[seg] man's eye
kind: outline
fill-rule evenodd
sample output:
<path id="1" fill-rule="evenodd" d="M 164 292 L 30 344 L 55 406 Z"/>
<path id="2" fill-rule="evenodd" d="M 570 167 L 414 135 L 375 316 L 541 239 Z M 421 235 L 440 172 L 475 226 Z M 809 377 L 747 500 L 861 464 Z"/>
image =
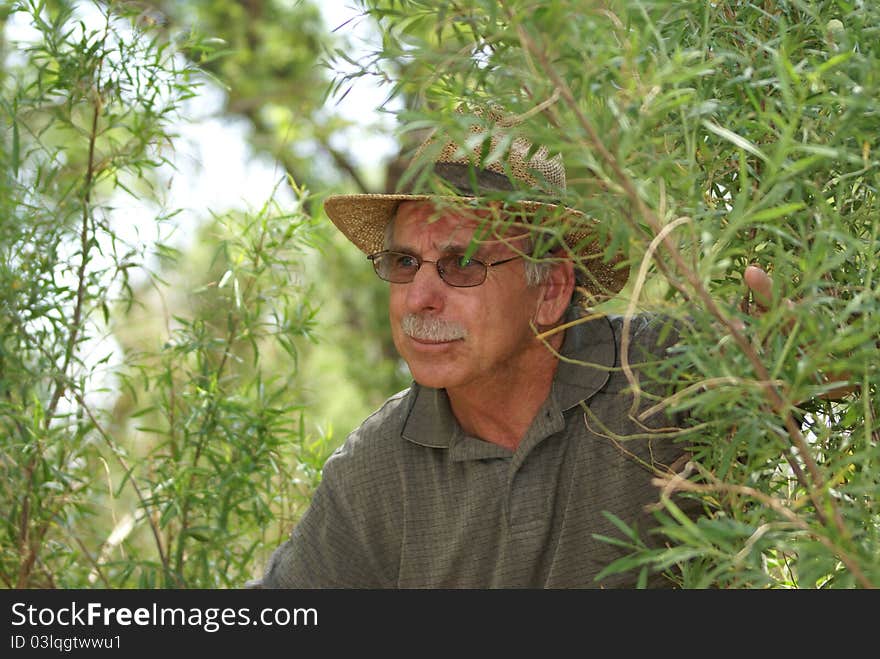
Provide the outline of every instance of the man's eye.
<path id="1" fill-rule="evenodd" d="M 478 260 L 462 255 L 455 257 L 454 263 L 457 268 L 461 269 L 465 269 L 479 267 L 480 263 Z"/>
<path id="2" fill-rule="evenodd" d="M 418 268 L 418 259 L 411 255 L 401 254 L 394 255 L 393 265 L 397 268 Z"/>

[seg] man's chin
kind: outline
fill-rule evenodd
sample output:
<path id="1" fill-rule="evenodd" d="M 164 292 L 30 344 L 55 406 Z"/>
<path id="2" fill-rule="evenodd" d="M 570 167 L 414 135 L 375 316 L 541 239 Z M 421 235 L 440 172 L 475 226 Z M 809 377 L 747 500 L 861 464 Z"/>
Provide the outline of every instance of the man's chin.
<path id="1" fill-rule="evenodd" d="M 418 384 L 423 387 L 438 389 L 445 389 L 455 385 L 458 380 L 452 374 L 427 366 L 416 367 L 410 366 L 410 372 L 414 381 Z"/>

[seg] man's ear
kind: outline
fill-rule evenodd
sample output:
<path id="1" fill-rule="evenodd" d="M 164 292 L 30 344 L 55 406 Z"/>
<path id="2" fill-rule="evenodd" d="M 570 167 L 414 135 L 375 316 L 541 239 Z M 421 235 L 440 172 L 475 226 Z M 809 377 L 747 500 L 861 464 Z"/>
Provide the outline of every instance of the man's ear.
<path id="1" fill-rule="evenodd" d="M 556 325 L 563 317 L 570 303 L 575 285 L 575 280 L 573 264 L 570 259 L 564 258 L 554 264 L 547 280 L 541 286 L 541 294 L 539 298 L 534 320 L 538 327 L 550 327 Z"/>

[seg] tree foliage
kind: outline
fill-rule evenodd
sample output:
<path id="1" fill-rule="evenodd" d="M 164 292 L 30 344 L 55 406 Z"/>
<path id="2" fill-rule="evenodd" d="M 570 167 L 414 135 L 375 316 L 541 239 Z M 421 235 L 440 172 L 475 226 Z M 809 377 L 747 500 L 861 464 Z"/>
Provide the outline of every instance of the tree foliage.
<path id="1" fill-rule="evenodd" d="M 206 258 L 200 288 L 188 287 L 170 311 L 161 307 L 177 293 L 163 277 L 187 272 L 173 246 L 149 240 L 148 226 L 130 227 L 118 207 L 126 196 L 150 200 L 170 155 L 183 104 L 199 92 L 207 77 L 185 54 L 199 51 L 208 60 L 217 44 L 191 34 L 163 35 L 149 15 L 126 4 L 21 2 L 9 14 L 27 18 L 34 34 L 16 57 L 8 56 L 2 100 L 4 122 L 0 278 L 0 417 L 3 516 L 0 577 L 6 587 L 238 587 L 258 570 L 265 554 L 283 538 L 316 482 L 327 447 L 305 430 L 303 404 L 296 398 L 296 338 L 314 330 L 314 312 L 302 274 L 303 252 L 313 241 L 313 222 L 301 209 L 308 193 L 293 183 L 298 202 L 286 210 L 270 199 L 257 212 L 220 215 L 207 229 L 214 251 Z M 156 293 L 151 312 L 141 316 L 142 325 L 155 330 L 139 336 L 119 331 L 119 322 L 145 308 L 150 289 Z M 174 212 L 156 211 L 155 224 L 170 222 Z"/>

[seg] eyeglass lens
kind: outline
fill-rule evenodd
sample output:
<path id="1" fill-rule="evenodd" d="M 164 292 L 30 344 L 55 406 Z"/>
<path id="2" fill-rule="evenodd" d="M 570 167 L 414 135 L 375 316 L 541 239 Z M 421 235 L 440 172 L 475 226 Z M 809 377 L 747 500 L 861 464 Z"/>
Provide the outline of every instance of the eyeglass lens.
<path id="1" fill-rule="evenodd" d="M 446 255 L 435 261 L 427 261 L 410 254 L 386 251 L 370 255 L 376 273 L 381 278 L 392 283 L 408 283 L 413 281 L 417 272 L 423 263 L 434 263 L 440 276 L 447 284 L 458 287 L 470 287 L 482 284 L 486 277 L 487 265 L 477 259 L 469 259 L 457 254 Z"/>

